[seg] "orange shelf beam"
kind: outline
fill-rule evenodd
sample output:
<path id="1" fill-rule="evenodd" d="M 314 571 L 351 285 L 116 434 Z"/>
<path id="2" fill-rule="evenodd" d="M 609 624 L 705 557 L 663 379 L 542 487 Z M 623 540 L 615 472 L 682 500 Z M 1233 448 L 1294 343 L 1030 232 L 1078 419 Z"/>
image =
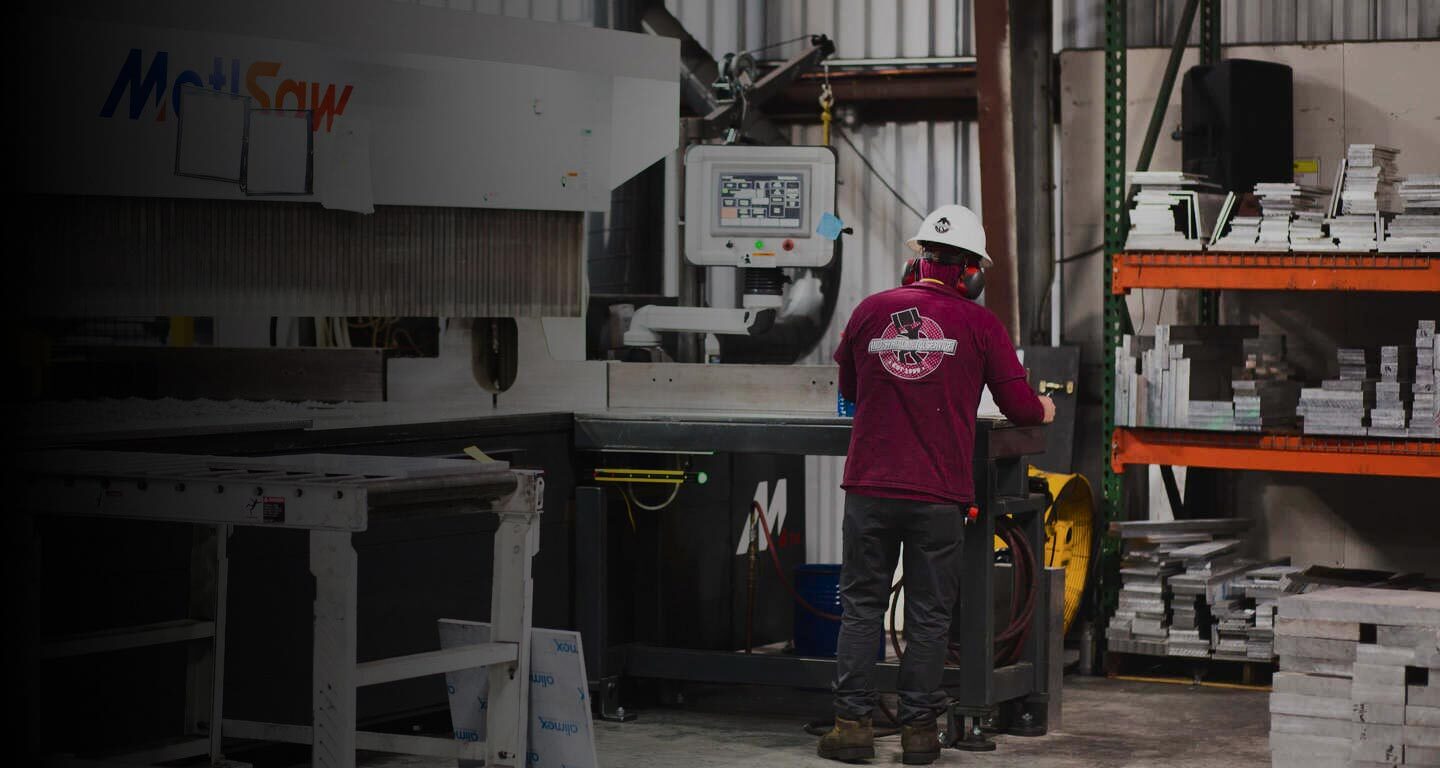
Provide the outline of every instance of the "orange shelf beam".
<path id="1" fill-rule="evenodd" d="M 1181 430 L 1122 428 L 1116 429 L 1112 439 L 1112 466 L 1117 473 L 1130 464 L 1189 466 L 1226 469 L 1359 475 L 1440 478 L 1440 441 L 1245 433 L 1203 432 Z"/>
<path id="2" fill-rule="evenodd" d="M 1270 253 L 1210 252 L 1126 252 L 1115 254 L 1112 259 L 1112 291 L 1118 295 L 1137 288 L 1179 288 L 1233 290 L 1290 290 L 1412 292 L 1440 292 L 1440 254 L 1271 252 Z"/>

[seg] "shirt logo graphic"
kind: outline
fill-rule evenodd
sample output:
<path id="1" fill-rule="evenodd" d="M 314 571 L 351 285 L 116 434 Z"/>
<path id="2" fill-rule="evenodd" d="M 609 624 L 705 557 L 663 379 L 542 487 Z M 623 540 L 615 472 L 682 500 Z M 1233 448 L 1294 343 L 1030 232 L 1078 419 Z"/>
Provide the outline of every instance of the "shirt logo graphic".
<path id="1" fill-rule="evenodd" d="M 891 322 L 878 338 L 872 339 L 867 347 L 869 353 L 878 355 L 882 365 L 891 374 L 904 380 L 918 380 L 930 374 L 939 367 L 945 356 L 955 355 L 956 341 L 945 337 L 940 325 L 930 318 L 922 316 L 914 307 L 891 314 Z"/>
<path id="2" fill-rule="evenodd" d="M 947 218 L 943 217 L 936 221 L 934 227 L 935 231 L 942 234 L 948 232 L 952 226 Z"/>

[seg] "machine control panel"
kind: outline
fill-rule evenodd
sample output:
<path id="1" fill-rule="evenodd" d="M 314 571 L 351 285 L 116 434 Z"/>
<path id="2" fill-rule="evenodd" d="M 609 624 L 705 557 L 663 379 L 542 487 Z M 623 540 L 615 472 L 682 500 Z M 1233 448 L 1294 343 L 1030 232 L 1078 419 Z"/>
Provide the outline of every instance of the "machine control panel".
<path id="1" fill-rule="evenodd" d="M 794 173 L 743 174 L 721 172 L 720 178 L 718 222 L 720 227 L 728 229 L 779 228 L 793 230 L 800 227 L 804 218 L 803 193 L 804 174 Z"/>
<path id="2" fill-rule="evenodd" d="M 695 145 L 686 152 L 686 257 L 698 266 L 775 267 L 817 267 L 826 265 L 833 257 L 834 242 L 813 231 L 823 215 L 835 209 L 835 153 L 830 147 L 714 145 Z"/>

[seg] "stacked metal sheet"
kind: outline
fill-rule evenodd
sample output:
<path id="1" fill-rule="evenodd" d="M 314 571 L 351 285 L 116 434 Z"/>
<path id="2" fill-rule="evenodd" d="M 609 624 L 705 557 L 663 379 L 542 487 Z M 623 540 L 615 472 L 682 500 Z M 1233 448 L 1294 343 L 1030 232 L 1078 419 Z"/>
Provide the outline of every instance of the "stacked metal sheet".
<path id="1" fill-rule="evenodd" d="M 1370 436 L 1403 437 L 1408 436 L 1409 408 L 1412 396 L 1410 386 L 1415 372 L 1414 347 L 1385 346 L 1380 349 L 1380 379 L 1376 386 L 1376 402 L 1370 413 Z"/>
<path id="2" fill-rule="evenodd" d="M 1394 217 L 1386 225 L 1386 236 L 1379 249 L 1383 252 L 1407 252 L 1440 253 L 1440 174 L 1409 175 L 1399 186 L 1399 194 L 1404 206 L 1405 213 Z"/>
<path id="3" fill-rule="evenodd" d="M 1169 656 L 1209 657 L 1211 649 L 1209 601 L 1205 598 L 1213 575 L 1220 584 L 1233 569 L 1234 554 L 1241 542 L 1237 539 L 1219 539 L 1186 546 L 1171 554 L 1181 560 L 1185 570 L 1171 578 L 1172 610 L 1167 650 Z"/>
<path id="4" fill-rule="evenodd" d="M 1187 405 L 1188 418 L 1184 428 L 1197 430 L 1216 431 L 1236 431 L 1237 427 L 1234 409 L 1234 403 L 1230 401 L 1191 400 Z"/>
<path id="5" fill-rule="evenodd" d="M 1213 248 L 1218 250 L 1249 251 L 1256 250 L 1256 244 L 1260 235 L 1262 216 L 1235 216 L 1230 219 L 1228 231 L 1214 244 Z"/>
<path id="6" fill-rule="evenodd" d="M 1255 250 L 1287 251 L 1292 249 L 1292 241 L 1297 234 L 1302 240 L 1322 238 L 1329 242 L 1323 231 L 1323 207 L 1330 190 L 1293 183 L 1257 183 L 1254 190 L 1262 209 L 1262 213 Z M 1295 230 L 1296 217 L 1302 214 L 1306 217 Z"/>
<path id="7" fill-rule="evenodd" d="M 1243 359 L 1243 340 L 1258 336 L 1257 326 L 1181 326 L 1157 325 L 1153 337 L 1124 336 L 1116 352 L 1116 421 L 1121 426 L 1231 430 L 1235 428 L 1231 381 L 1226 372 L 1233 372 Z"/>
<path id="8" fill-rule="evenodd" d="M 1318 251 L 1333 251 L 1337 249 L 1334 239 L 1325 229 L 1325 212 L 1316 210 L 1297 212 L 1290 224 L 1290 250 L 1303 252 Z"/>
<path id="9" fill-rule="evenodd" d="M 1375 370 L 1372 366 L 1366 348 L 1341 348 L 1336 351 L 1339 368 L 1339 379 L 1325 379 L 1318 388 L 1302 388 L 1297 412 L 1304 418 L 1304 434 L 1363 436 L 1368 434 L 1368 411 L 1375 403 Z"/>
<path id="10" fill-rule="evenodd" d="M 1440 593 L 1347 587 L 1281 598 L 1275 629 L 1281 671 L 1274 676 L 1270 707 L 1272 715 L 1270 740 L 1273 768 L 1369 768 L 1399 765 L 1440 766 Z"/>
<path id="11" fill-rule="evenodd" d="M 1302 569 L 1286 564 L 1275 564 L 1252 569 L 1234 583 L 1234 587 L 1252 603 L 1250 624 L 1245 631 L 1247 660 L 1269 661 L 1274 659 L 1274 627 L 1278 599 L 1284 594 L 1297 588 L 1290 582 L 1289 577 Z"/>
<path id="12" fill-rule="evenodd" d="M 1285 336 L 1281 335 L 1263 335 L 1256 338 L 1244 338 L 1242 348 L 1245 354 L 1244 366 L 1233 370 L 1231 383 L 1234 391 L 1234 428 L 1238 431 L 1262 431 L 1267 428 L 1296 426 L 1297 420 L 1296 412 L 1301 386 L 1295 379 L 1297 370 L 1286 358 Z"/>
<path id="13" fill-rule="evenodd" d="M 1436 393 L 1440 386 L 1440 336 L 1436 332 L 1436 320 L 1423 320 L 1418 323 L 1415 336 L 1415 367 L 1412 385 L 1411 417 L 1407 437 L 1435 439 L 1440 438 L 1440 393 Z"/>
<path id="14" fill-rule="evenodd" d="M 1347 150 L 1345 175 L 1341 193 L 1342 211 L 1347 214 L 1399 213 L 1403 207 L 1395 185 L 1399 175 L 1396 160 L 1400 150 L 1371 144 L 1351 144 Z"/>
<path id="15" fill-rule="evenodd" d="M 1124 652 L 1164 655 L 1167 651 L 1169 591 L 1166 586 L 1167 579 L 1181 570 L 1180 562 L 1168 553 L 1180 544 L 1162 540 L 1146 540 L 1129 547 L 1121 568 L 1122 582 L 1116 614 L 1111 620 L 1107 635 L 1112 649 Z"/>
<path id="16" fill-rule="evenodd" d="M 1335 240 L 1334 250 L 1344 252 L 1367 252 L 1377 250 L 1377 230 L 1379 219 L 1378 214 L 1366 214 L 1342 215 L 1326 220 L 1330 236 Z"/>
<path id="17" fill-rule="evenodd" d="M 1138 171 L 1127 174 L 1128 182 L 1137 190 L 1130 214 L 1130 228 L 1125 246 L 1127 250 L 1162 250 L 1199 251 L 1208 240 L 1223 198 L 1218 189 L 1199 176 L 1178 171 Z"/>
<path id="18" fill-rule="evenodd" d="M 1234 553 L 1240 541 L 1216 538 L 1248 529 L 1250 521 L 1237 519 L 1200 519 L 1180 521 L 1139 521 L 1112 524 L 1111 532 L 1118 532 L 1126 546 L 1121 569 L 1122 582 L 1119 603 L 1105 633 L 1111 650 L 1128 653 L 1204 657 L 1210 656 L 1210 633 L 1208 612 L 1199 604 L 1213 583 L 1218 585 L 1233 574 L 1211 572 Z M 1185 588 L 1180 604 L 1172 605 L 1173 583 L 1178 577 Z M 1172 609 L 1177 609 L 1172 623 Z"/>

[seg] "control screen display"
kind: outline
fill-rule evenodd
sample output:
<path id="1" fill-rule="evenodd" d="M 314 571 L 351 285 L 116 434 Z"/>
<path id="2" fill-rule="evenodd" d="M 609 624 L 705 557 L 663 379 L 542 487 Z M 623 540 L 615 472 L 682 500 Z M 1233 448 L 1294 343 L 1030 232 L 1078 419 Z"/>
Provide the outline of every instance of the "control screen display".
<path id="1" fill-rule="evenodd" d="M 796 229 L 802 227 L 803 208 L 804 204 L 803 175 L 799 173 L 723 173 L 719 174 L 719 226 L 729 229 Z"/>

